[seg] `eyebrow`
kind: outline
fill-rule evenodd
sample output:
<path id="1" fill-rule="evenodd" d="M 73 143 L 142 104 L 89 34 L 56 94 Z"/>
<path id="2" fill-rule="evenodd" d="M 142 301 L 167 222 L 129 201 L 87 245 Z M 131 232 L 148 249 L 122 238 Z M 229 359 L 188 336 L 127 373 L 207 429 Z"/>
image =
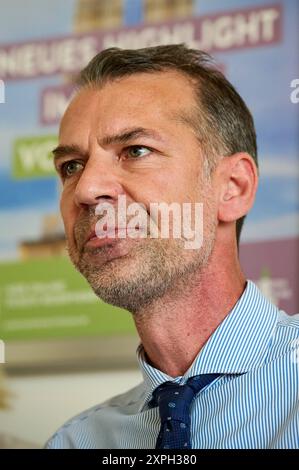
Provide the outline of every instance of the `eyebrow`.
<path id="1" fill-rule="evenodd" d="M 103 147 L 115 144 L 126 144 L 135 139 L 139 137 L 145 137 L 152 138 L 159 141 L 163 140 L 159 133 L 152 129 L 148 129 L 141 127 L 132 128 L 126 129 L 122 132 L 117 134 L 108 135 L 98 140 L 98 144 Z M 87 158 L 88 156 L 87 152 L 74 143 L 69 145 L 60 145 L 53 150 L 52 152 L 54 156 L 54 163 L 56 164 L 59 159 L 69 155 L 73 154 Z"/>
<path id="2" fill-rule="evenodd" d="M 60 145 L 53 150 L 52 149 L 52 153 L 54 157 L 54 164 L 56 164 L 58 160 L 68 155 L 69 155 L 73 154 L 78 156 L 87 157 L 87 156 L 86 152 L 77 145 L 73 144 L 69 144 L 71 145 Z"/>
<path id="3" fill-rule="evenodd" d="M 114 144 L 125 144 L 134 139 L 141 137 L 148 137 L 157 140 L 162 141 L 162 136 L 154 130 L 141 127 L 137 127 L 133 128 L 125 129 L 123 132 L 104 137 L 97 142 L 103 147 L 108 146 Z"/>

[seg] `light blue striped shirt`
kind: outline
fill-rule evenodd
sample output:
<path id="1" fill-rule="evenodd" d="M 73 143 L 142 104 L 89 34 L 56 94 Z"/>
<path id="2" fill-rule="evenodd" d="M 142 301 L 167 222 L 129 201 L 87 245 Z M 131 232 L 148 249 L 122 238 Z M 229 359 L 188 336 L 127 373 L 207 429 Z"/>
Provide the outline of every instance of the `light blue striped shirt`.
<path id="1" fill-rule="evenodd" d="M 277 448 L 299 449 L 299 315 L 289 316 L 268 301 L 253 282 L 248 280 L 244 292 L 234 307 L 205 344 L 184 376 L 173 378 L 149 365 L 146 360 L 143 348 L 140 344 L 137 350 L 138 359 L 144 380 L 140 385 L 128 391 L 84 412 L 67 422 L 46 444 L 46 448 L 137 449 L 154 449 L 160 426 L 158 407 L 152 409 L 148 407 L 153 391 L 160 384 L 168 380 L 183 384 L 192 376 L 208 373 L 221 373 L 226 375 L 219 378 L 198 394 L 191 405 L 191 438 L 192 448 L 220 449 Z"/>

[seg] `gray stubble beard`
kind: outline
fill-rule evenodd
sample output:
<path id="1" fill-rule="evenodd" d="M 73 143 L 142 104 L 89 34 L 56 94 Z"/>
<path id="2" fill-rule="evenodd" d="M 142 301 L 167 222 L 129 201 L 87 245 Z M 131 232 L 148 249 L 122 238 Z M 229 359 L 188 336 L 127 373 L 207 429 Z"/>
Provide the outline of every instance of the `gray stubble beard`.
<path id="1" fill-rule="evenodd" d="M 216 223 L 210 220 L 207 232 L 208 236 L 204 236 L 203 246 L 199 249 L 194 250 L 184 249 L 182 240 L 170 239 L 144 239 L 139 241 L 126 256 L 110 260 L 97 267 L 95 263 L 91 263 L 88 259 L 98 253 L 104 253 L 106 246 L 87 252 L 82 251 L 79 256 L 74 249 L 69 248 L 69 254 L 73 263 L 80 273 L 86 278 L 96 295 L 105 302 L 129 311 L 135 316 L 158 300 L 163 298 L 167 294 L 173 294 L 174 296 L 185 295 L 187 290 L 191 289 L 193 278 L 197 282 L 201 274 L 207 266 L 213 250 L 216 234 Z"/>

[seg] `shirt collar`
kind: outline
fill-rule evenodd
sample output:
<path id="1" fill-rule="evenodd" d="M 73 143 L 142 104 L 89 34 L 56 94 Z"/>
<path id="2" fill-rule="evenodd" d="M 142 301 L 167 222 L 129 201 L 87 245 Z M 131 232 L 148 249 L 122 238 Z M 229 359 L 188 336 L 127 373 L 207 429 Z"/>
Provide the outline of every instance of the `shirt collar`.
<path id="1" fill-rule="evenodd" d="M 279 310 L 266 298 L 252 281 L 248 280 L 245 290 L 235 305 L 208 340 L 184 375 L 175 378 L 171 377 L 150 365 L 147 361 L 146 354 L 141 343 L 137 349 L 137 357 L 144 380 L 145 392 L 140 408 L 140 412 L 150 398 L 154 389 L 162 383 L 169 380 L 178 383 L 185 383 L 189 377 L 200 374 L 211 373 L 234 374 L 244 373 L 259 367 L 266 355 L 273 332 L 276 326 Z"/>

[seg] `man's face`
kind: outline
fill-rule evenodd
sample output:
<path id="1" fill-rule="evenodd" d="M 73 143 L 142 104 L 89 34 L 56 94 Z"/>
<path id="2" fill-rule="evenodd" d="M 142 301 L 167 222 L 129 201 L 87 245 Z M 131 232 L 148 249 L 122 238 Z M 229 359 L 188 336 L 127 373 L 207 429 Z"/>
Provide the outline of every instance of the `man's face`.
<path id="1" fill-rule="evenodd" d="M 56 153 L 56 166 L 63 179 L 61 206 L 70 257 L 76 267 L 86 278 L 98 296 L 107 302 L 127 309 L 134 313 L 169 292 L 179 292 L 179 286 L 185 289 L 195 272 L 200 272 L 207 263 L 213 248 L 216 233 L 217 215 L 213 193 L 210 186 L 203 177 L 203 154 L 193 129 L 178 117 L 182 114 L 191 113 L 195 106 L 195 97 L 192 87 L 184 76 L 174 72 L 147 74 L 141 73 L 107 83 L 100 88 L 82 89 L 73 100 L 65 113 L 61 126 L 59 140 L 60 151 Z M 182 239 L 170 238 L 143 238 L 118 238 L 102 240 L 93 237 L 96 223 L 99 218 L 94 211 L 99 203 L 106 202 L 111 203 L 117 211 L 117 199 L 120 194 L 126 196 L 126 205 L 136 202 L 143 205 L 149 220 L 151 203 L 189 203 L 202 202 L 204 206 L 204 240 L 201 249 L 186 249 Z"/>

